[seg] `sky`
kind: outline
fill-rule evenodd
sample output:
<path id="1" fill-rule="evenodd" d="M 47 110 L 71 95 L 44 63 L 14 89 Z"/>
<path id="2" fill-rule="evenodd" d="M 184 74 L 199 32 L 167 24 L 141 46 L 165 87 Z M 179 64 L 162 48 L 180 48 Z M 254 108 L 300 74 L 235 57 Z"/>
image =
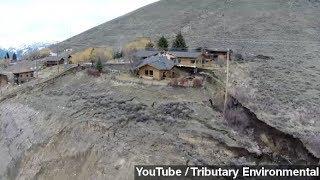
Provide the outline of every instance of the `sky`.
<path id="1" fill-rule="evenodd" d="M 1 11 L 0 18 L 1 25 L 0 30 L 0 47 L 8 48 L 11 47 L 18 47 L 24 44 L 29 44 L 37 42 L 56 42 L 61 41 L 78 34 L 93 27 L 118 17 L 146 5 L 158 1 L 156 0 L 0 0 L 0 7 Z"/>

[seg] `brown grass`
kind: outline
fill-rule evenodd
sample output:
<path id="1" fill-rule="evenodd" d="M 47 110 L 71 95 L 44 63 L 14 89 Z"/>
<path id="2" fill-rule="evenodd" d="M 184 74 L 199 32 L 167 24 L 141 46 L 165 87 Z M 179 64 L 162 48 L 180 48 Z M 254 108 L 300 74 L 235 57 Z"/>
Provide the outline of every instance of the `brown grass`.
<path id="1" fill-rule="evenodd" d="M 112 49 L 108 47 L 104 47 L 94 48 L 94 50 L 92 51 L 93 47 L 91 47 L 76 53 L 72 55 L 71 62 L 74 64 L 86 62 L 90 62 L 90 56 L 91 52 L 93 52 L 92 56 L 96 59 L 96 60 L 100 58 L 100 60 L 104 61 L 109 60 L 113 58 L 113 51 Z"/>

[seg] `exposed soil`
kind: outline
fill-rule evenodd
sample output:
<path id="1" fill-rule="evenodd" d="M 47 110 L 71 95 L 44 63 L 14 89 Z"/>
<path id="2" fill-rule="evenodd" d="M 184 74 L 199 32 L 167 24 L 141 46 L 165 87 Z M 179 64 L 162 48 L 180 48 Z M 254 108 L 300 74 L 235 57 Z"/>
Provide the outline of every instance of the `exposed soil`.
<path id="1" fill-rule="evenodd" d="M 2 161 L 0 168 L 0 177 L 7 179 L 49 179 L 77 179 L 81 178 L 90 179 L 108 178 L 119 179 L 133 179 L 132 169 L 135 164 L 194 164 L 198 165 L 217 164 L 225 165 L 234 164 L 310 164 L 317 163 L 318 159 L 309 154 L 300 141 L 292 136 L 283 133 L 259 121 L 255 116 L 236 101 L 230 101 L 230 112 L 240 109 L 236 114 L 240 115 L 243 119 L 236 119 L 230 115 L 229 121 L 224 120 L 222 113 L 213 109 L 208 98 L 213 93 L 210 87 L 197 89 L 191 88 L 174 88 L 166 86 L 152 86 L 118 81 L 111 75 L 104 75 L 98 78 L 90 77 L 83 71 L 73 74 L 68 74 L 45 85 L 34 87 L 5 100 L 0 105 L 0 144 L 0 157 Z"/>

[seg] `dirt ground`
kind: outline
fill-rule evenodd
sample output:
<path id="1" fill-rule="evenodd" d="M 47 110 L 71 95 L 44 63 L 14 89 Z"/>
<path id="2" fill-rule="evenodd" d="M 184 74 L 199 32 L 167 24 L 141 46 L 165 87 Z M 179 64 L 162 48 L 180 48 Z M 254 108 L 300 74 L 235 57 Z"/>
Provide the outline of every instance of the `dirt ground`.
<path id="1" fill-rule="evenodd" d="M 241 132 L 231 126 L 223 117 L 221 112 L 213 109 L 208 98 L 215 92 L 212 86 L 197 89 L 193 88 L 175 88 L 167 86 L 155 86 L 119 81 L 111 74 L 106 74 L 98 78 L 88 76 L 84 71 L 64 76 L 54 82 L 39 86 L 1 102 L 0 107 L 0 138 L 0 157 L 2 161 L 0 168 L 0 177 L 7 179 L 107 179 L 133 179 L 133 166 L 139 164 L 195 164 L 199 165 L 214 164 L 251 164 L 280 163 L 284 161 L 276 157 L 271 146 L 263 145 L 252 136 Z M 306 162 L 309 157 L 303 157 Z"/>

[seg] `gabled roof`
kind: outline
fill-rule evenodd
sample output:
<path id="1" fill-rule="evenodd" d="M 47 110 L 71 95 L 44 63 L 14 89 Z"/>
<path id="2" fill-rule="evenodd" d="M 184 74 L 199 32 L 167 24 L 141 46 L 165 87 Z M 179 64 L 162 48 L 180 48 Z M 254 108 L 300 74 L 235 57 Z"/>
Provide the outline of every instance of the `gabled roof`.
<path id="1" fill-rule="evenodd" d="M 25 73 L 30 72 L 34 72 L 34 70 L 30 68 L 26 67 L 15 67 L 17 68 L 13 69 L 12 73 L 15 74 Z"/>
<path id="2" fill-rule="evenodd" d="M 193 52 L 185 51 L 187 52 L 181 51 L 169 51 L 168 53 L 173 55 L 177 57 L 178 58 L 184 58 L 182 57 L 187 58 L 198 58 L 201 54 L 201 52 Z"/>
<path id="3" fill-rule="evenodd" d="M 9 71 L 8 71 L 1 69 L 0 70 L 0 77 L 1 75 L 8 76 L 11 74 Z"/>
<path id="4" fill-rule="evenodd" d="M 29 72 L 33 72 L 35 68 L 35 62 L 31 61 L 18 61 L 17 63 L 13 65 L 8 67 L 7 70 L 8 71 L 13 73 L 14 74 L 24 73 Z"/>
<path id="5" fill-rule="evenodd" d="M 159 51 L 152 51 L 148 50 L 150 51 L 146 50 L 140 50 L 135 53 L 134 54 L 135 57 L 140 58 L 145 58 L 156 55 L 157 54 L 161 52 Z"/>
<path id="6" fill-rule="evenodd" d="M 146 65 L 149 65 L 159 70 L 171 70 L 175 65 L 175 64 L 171 59 L 170 61 L 167 57 L 160 54 L 159 54 L 155 56 L 152 56 L 146 59 L 141 63 L 137 66 L 137 70 L 138 69 Z"/>
<path id="7" fill-rule="evenodd" d="M 42 59 L 40 60 L 44 62 L 53 61 L 59 61 L 60 59 L 56 56 L 50 56 L 46 57 Z"/>

